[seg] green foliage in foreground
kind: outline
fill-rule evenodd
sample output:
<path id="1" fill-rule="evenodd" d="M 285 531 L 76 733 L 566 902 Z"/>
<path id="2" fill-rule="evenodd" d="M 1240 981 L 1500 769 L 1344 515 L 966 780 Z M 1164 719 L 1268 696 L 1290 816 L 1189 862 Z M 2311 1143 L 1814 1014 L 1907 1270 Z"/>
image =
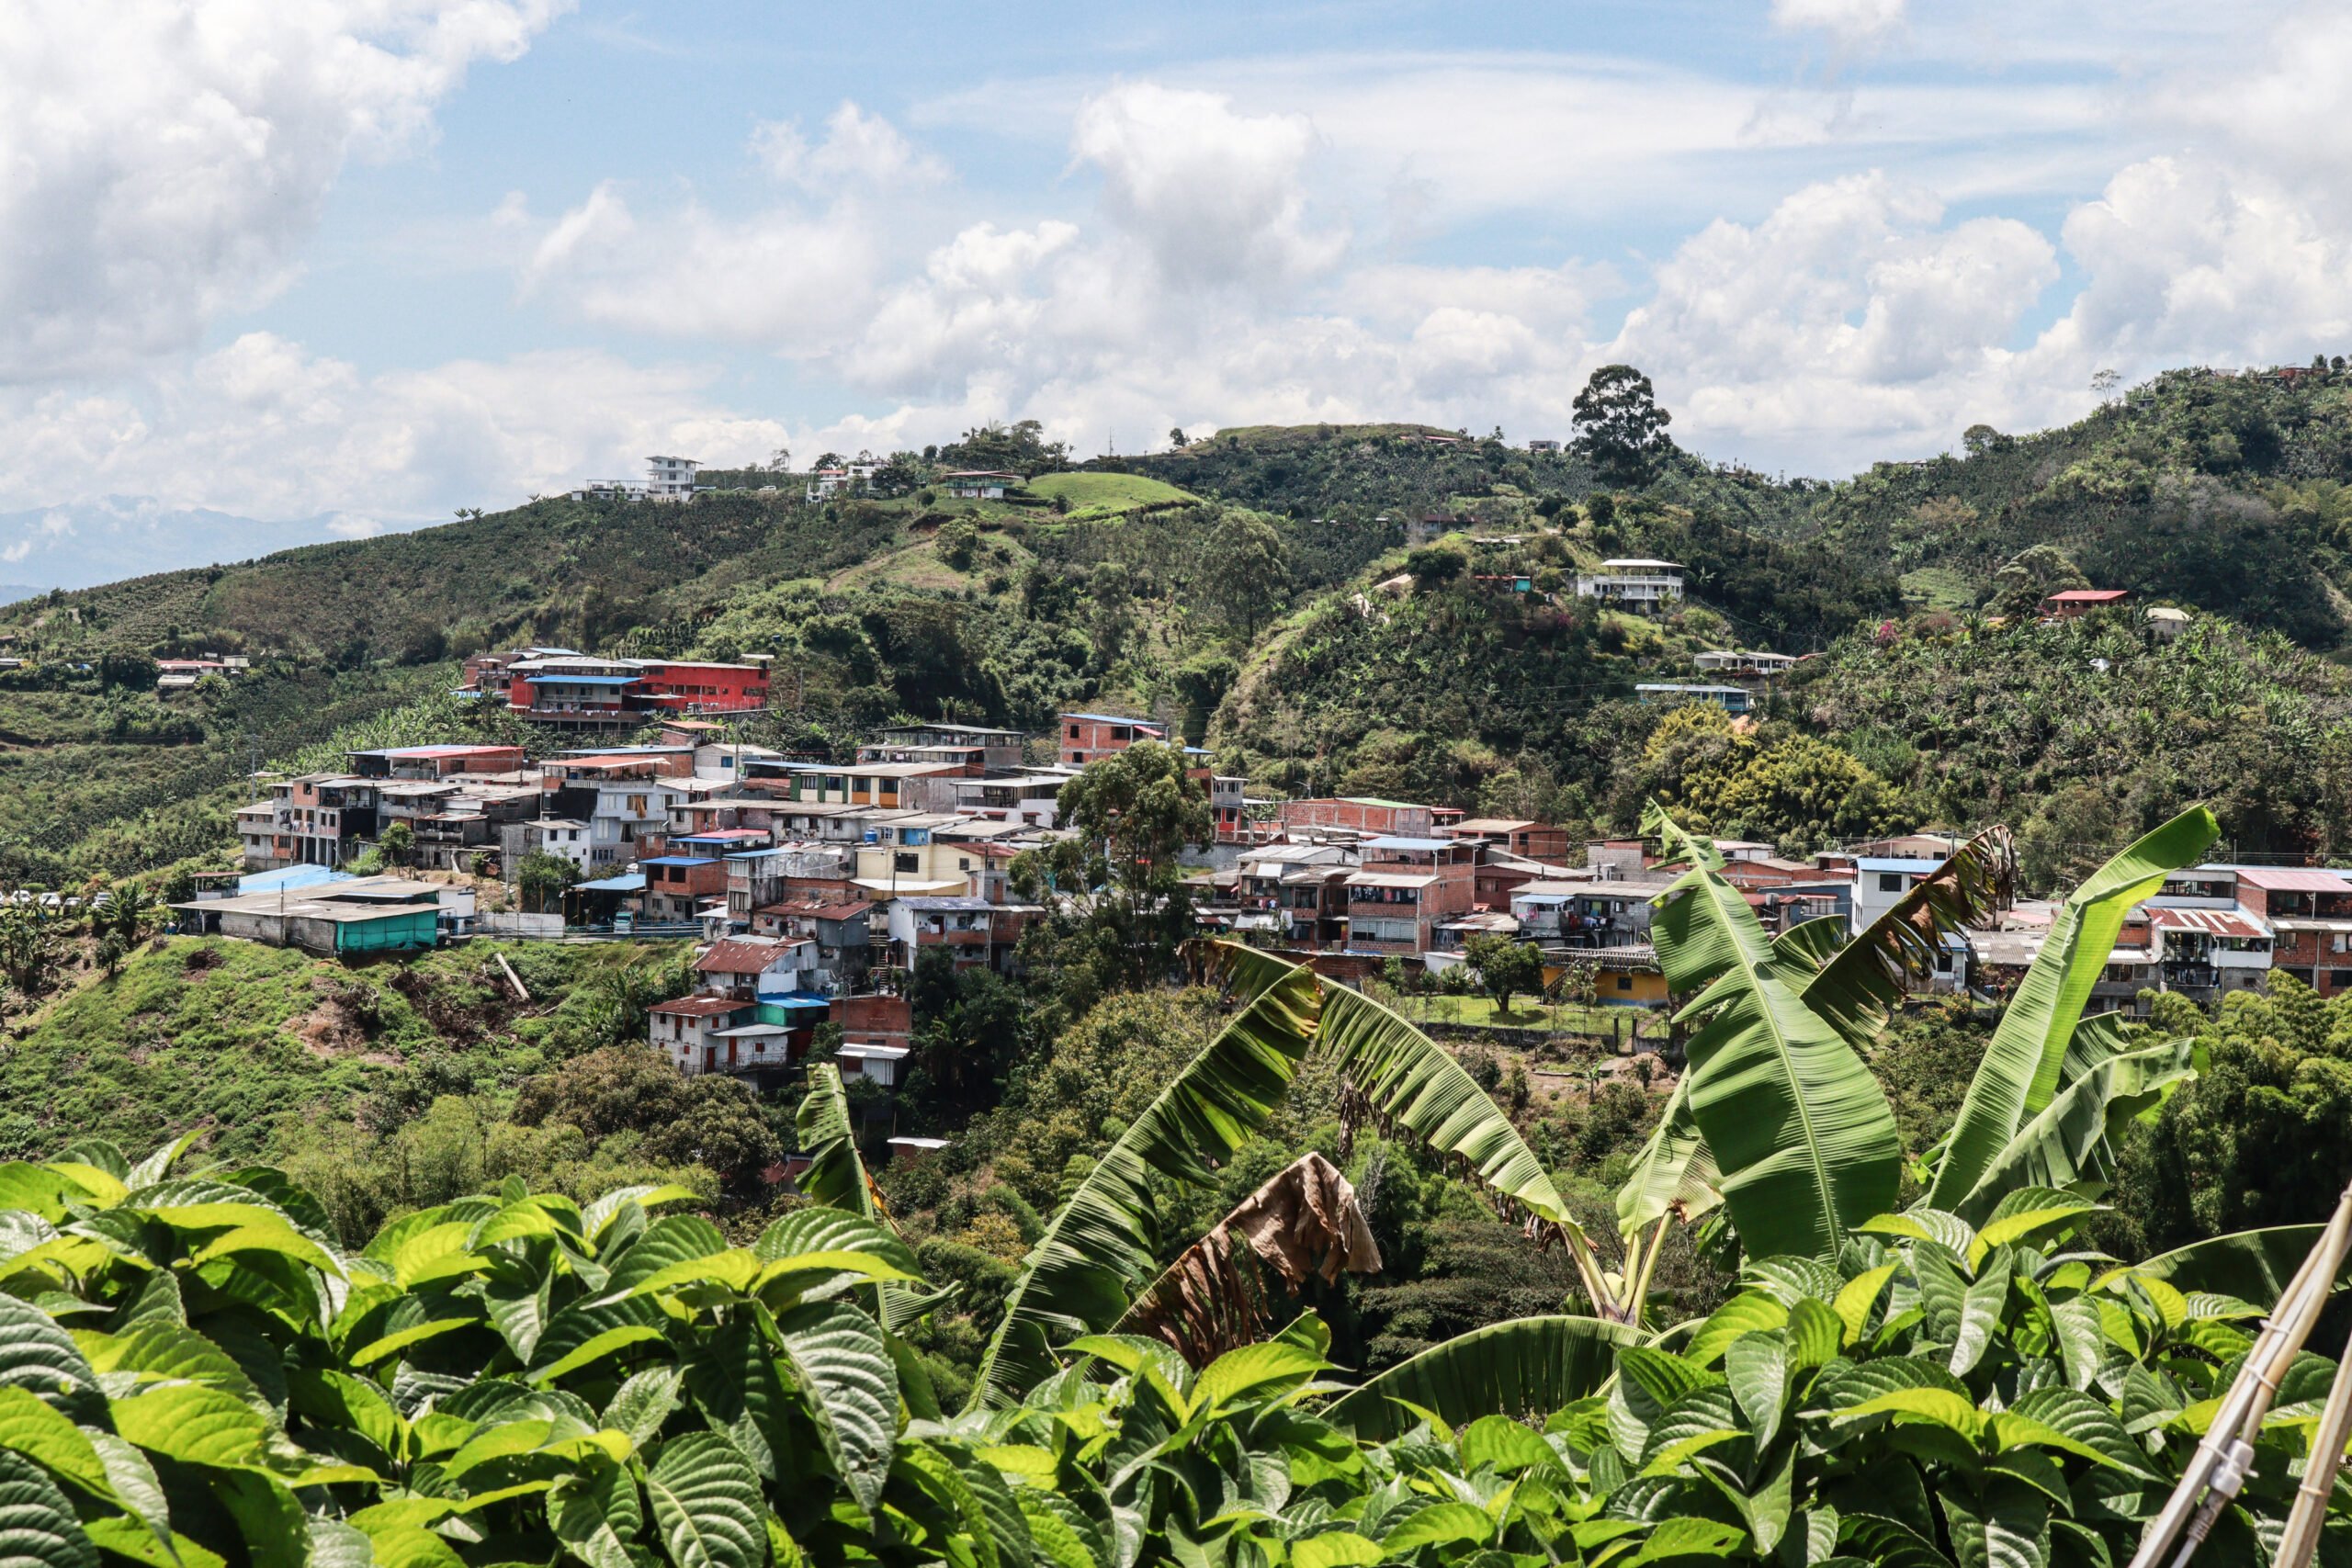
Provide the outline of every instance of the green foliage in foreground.
<path id="1" fill-rule="evenodd" d="M 1658 1337 L 1584 1318 L 1523 1320 L 1449 1343 L 1351 1393 L 1325 1359 L 1329 1338 L 1313 1316 L 1195 1370 L 1157 1339 L 1093 1335 L 1015 1405 L 945 1415 L 891 1320 L 924 1306 L 912 1254 L 885 1225 L 849 1208 L 805 1207 L 736 1248 L 673 1188 L 623 1190 L 584 1206 L 520 1185 L 409 1214 L 349 1253 L 310 1196 L 268 1168 L 176 1170 L 184 1141 L 134 1167 L 95 1142 L 49 1164 L 0 1166 L 0 1524 L 12 1564 L 481 1564 L 519 1562 L 736 1568 L 820 1562 L 1087 1568 L 1096 1564 L 1644 1563 L 1673 1558 L 1982 1564 L 2120 1562 L 2193 1446 L 2260 1308 L 2194 1290 L 2179 1262 L 2129 1269 L 2066 1247 L 2091 1205 L 2065 1192 L 2022 1190 L 1981 1228 L 1921 1210 L 1861 1224 L 1831 1261 L 1777 1257 L 1750 1263 L 1740 1292 L 1706 1320 Z M 2251 1483 L 2208 1545 L 2209 1560 L 2252 1560 L 2263 1525 L 2282 1516 L 2332 1363 L 2307 1354 L 2290 1370 Z"/>

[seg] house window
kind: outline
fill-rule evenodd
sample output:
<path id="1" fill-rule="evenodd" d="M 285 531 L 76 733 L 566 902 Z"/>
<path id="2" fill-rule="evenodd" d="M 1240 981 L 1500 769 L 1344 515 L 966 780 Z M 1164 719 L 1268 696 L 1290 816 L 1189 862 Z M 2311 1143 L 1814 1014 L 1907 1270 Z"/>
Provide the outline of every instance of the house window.
<path id="1" fill-rule="evenodd" d="M 1634 989 L 1634 977 L 1629 974 L 1621 974 L 1616 976 L 1616 988 L 1621 991 L 1629 992 Z"/>
<path id="2" fill-rule="evenodd" d="M 1079 726 L 1073 724 L 1069 727 L 1068 738 L 1072 740 L 1080 739 L 1080 731 Z"/>
<path id="3" fill-rule="evenodd" d="M 914 874 L 920 870 L 920 856 L 911 853 L 900 852 L 893 856 L 894 869 L 899 874 Z"/>
<path id="4" fill-rule="evenodd" d="M 1878 889 L 1883 892 L 1901 893 L 1905 886 L 1905 879 L 1901 874 L 1881 873 L 1878 876 Z"/>
<path id="5" fill-rule="evenodd" d="M 2335 968 L 2328 971 L 2330 991 L 2339 991 L 2352 987 L 2352 969 Z"/>

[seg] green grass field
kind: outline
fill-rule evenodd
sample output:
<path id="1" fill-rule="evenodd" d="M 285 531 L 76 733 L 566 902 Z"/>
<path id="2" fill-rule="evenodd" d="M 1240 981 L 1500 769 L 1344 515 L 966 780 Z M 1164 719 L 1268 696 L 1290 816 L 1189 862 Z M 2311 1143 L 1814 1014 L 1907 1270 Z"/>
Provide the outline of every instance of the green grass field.
<path id="1" fill-rule="evenodd" d="M 1146 476 L 1114 473 L 1068 472 L 1042 476 L 1028 482 L 1027 490 L 1046 499 L 1066 498 L 1072 509 L 1114 513 L 1148 505 L 1195 502 L 1197 498 L 1174 486 Z"/>

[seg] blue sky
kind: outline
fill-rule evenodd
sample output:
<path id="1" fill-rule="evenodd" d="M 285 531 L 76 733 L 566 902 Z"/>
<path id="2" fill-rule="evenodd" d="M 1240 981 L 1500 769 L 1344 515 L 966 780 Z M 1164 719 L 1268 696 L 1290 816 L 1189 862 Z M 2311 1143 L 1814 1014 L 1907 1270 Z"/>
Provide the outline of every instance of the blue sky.
<path id="1" fill-rule="evenodd" d="M 0 584 L 70 584 L 420 523 L 632 469 L 648 450 L 720 461 L 924 445 L 987 418 L 1037 417 L 1082 452 L 1157 446 L 1171 425 L 1407 418 L 1525 436 L 1566 434 L 1567 403 L 1592 366 L 1626 358 L 1652 373 L 1685 444 L 1710 456 L 1826 476 L 1951 447 L 1970 423 L 2027 428 L 2078 415 L 2095 370 L 2300 360 L 2352 344 L 2352 210 L 2336 177 L 2352 137 L 2352 20 L 2338 7 L 1770 0 L 1599 5 L 633 6 L 559 0 L 207 0 L 200 6 L 37 0 L 1 15 L 0 340 Z"/>

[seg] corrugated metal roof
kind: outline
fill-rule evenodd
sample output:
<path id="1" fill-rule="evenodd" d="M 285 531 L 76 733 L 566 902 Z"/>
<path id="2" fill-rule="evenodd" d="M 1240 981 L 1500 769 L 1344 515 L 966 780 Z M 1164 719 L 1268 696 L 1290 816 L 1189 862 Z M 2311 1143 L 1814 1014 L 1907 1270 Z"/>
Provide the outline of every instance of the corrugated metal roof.
<path id="1" fill-rule="evenodd" d="M 2147 912 L 2152 925 L 2160 930 L 2200 932 L 2220 937 L 2263 939 L 2271 936 L 2268 929 L 2250 916 L 2239 911 L 2150 906 Z"/>
<path id="2" fill-rule="evenodd" d="M 2233 866 L 2221 869 L 2233 870 L 2240 881 L 2269 892 L 2352 893 L 2352 881 L 2341 873 L 2318 868 Z"/>

